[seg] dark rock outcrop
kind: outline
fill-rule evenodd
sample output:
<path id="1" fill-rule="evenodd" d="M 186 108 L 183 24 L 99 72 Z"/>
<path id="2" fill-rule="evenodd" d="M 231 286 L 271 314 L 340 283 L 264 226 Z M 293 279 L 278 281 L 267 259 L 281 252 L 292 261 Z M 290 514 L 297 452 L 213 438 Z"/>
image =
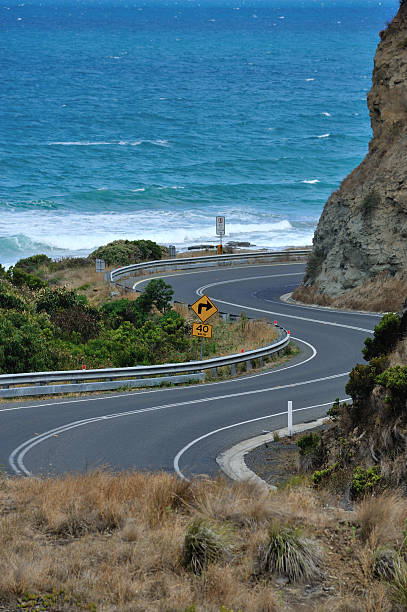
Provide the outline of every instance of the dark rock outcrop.
<path id="1" fill-rule="evenodd" d="M 368 153 L 363 161 L 342 183 L 339 190 L 332 194 L 326 204 L 314 236 L 313 249 L 303 283 L 303 289 L 317 289 L 319 294 L 331 297 L 335 297 L 376 277 L 382 273 L 391 277 L 407 269 L 407 1 L 403 0 L 397 14 L 386 30 L 380 33 L 381 40 L 376 51 L 371 89 L 367 98 L 373 132 Z"/>

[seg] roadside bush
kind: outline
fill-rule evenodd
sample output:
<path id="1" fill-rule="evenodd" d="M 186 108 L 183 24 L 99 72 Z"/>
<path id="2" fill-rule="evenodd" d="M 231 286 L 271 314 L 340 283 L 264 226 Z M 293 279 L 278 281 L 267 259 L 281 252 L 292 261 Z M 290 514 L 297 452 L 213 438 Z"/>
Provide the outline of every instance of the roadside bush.
<path id="1" fill-rule="evenodd" d="M 339 399 L 337 397 L 331 407 L 327 410 L 327 416 L 334 422 L 335 422 L 340 418 L 341 412 L 341 405 Z"/>
<path id="2" fill-rule="evenodd" d="M 303 537 L 299 531 L 282 527 L 275 524 L 270 527 L 267 543 L 260 547 L 258 554 L 257 565 L 255 573 L 260 576 L 277 574 L 288 578 L 290 582 L 297 582 L 305 580 L 313 580 L 321 577 L 322 558 L 318 549 L 313 541 Z"/>
<path id="3" fill-rule="evenodd" d="M 22 269 L 15 266 L 10 268 L 7 272 L 7 277 L 10 282 L 17 287 L 22 287 L 25 285 L 32 290 L 36 290 L 47 286 L 49 284 L 47 282 L 42 280 L 37 276 L 26 272 Z"/>
<path id="4" fill-rule="evenodd" d="M 320 444 L 320 435 L 316 433 L 310 432 L 301 437 L 297 442 L 297 446 L 300 448 L 299 455 L 299 466 L 301 470 L 307 472 L 316 467 L 320 466 L 323 461 L 323 450 Z"/>
<path id="5" fill-rule="evenodd" d="M 300 450 L 300 455 L 304 455 L 311 454 L 315 452 L 318 446 L 320 438 L 319 434 L 311 432 L 306 434 L 299 438 L 297 442 L 297 446 L 299 446 Z"/>
<path id="6" fill-rule="evenodd" d="M 368 361 L 375 357 L 389 354 L 395 346 L 400 336 L 400 319 L 395 313 L 386 313 L 374 329 L 374 338 L 366 337 L 362 351 L 364 359 Z"/>
<path id="7" fill-rule="evenodd" d="M 27 307 L 24 301 L 9 291 L 7 291 L 4 285 L 0 281 L 0 309 L 13 310 L 23 311 Z"/>
<path id="8" fill-rule="evenodd" d="M 39 294 L 36 304 L 36 309 L 38 313 L 44 311 L 51 315 L 53 313 L 59 310 L 64 310 L 72 307 L 76 305 L 80 302 L 86 301 L 86 298 L 80 297 L 73 291 L 62 288 L 54 289 L 47 288 Z"/>
<path id="9" fill-rule="evenodd" d="M 337 461 L 336 463 L 321 470 L 317 470 L 313 473 L 312 478 L 313 484 L 317 487 L 322 484 L 328 479 L 329 479 L 333 472 L 337 469 L 338 465 Z"/>
<path id="10" fill-rule="evenodd" d="M 345 389 L 347 394 L 351 396 L 354 402 L 362 402 L 368 398 L 374 387 L 375 381 L 375 377 L 372 373 L 369 365 L 358 364 L 351 370 L 348 382 L 347 382 Z"/>
<path id="11" fill-rule="evenodd" d="M 376 357 L 371 360 L 368 365 L 358 364 L 351 370 L 349 378 L 345 388 L 346 392 L 350 395 L 355 403 L 363 403 L 369 396 L 375 386 L 377 377 L 384 371 L 387 364 L 387 358 L 383 355 L 380 357 Z"/>
<path id="12" fill-rule="evenodd" d="M 376 382 L 386 388 L 386 390 L 390 391 L 390 395 L 387 399 L 392 407 L 400 410 L 405 408 L 407 399 L 407 366 L 396 365 L 396 366 L 389 368 L 376 377 Z"/>
<path id="13" fill-rule="evenodd" d="M 162 255 L 162 250 L 160 246 L 154 242 L 149 240 L 132 240 L 134 241 L 120 239 L 98 248 L 89 255 L 90 260 L 98 258 L 104 259 L 107 265 L 127 265 L 149 260 L 161 259 Z"/>
<path id="14" fill-rule="evenodd" d="M 372 491 L 382 479 L 380 472 L 380 466 L 373 466 L 365 470 L 359 466 L 355 468 L 350 485 L 350 492 L 353 499 L 354 499 Z"/>
<path id="15" fill-rule="evenodd" d="M 52 290 L 47 288 L 39 295 L 36 305 L 37 312 L 42 312 L 44 311 L 50 315 L 51 320 L 62 333 L 80 342 L 85 342 L 92 338 L 95 338 L 100 332 L 100 314 L 98 310 L 88 305 L 85 296 L 78 295 L 73 291 L 62 289 L 56 289 Z"/>
<path id="16" fill-rule="evenodd" d="M 127 321 L 138 327 L 142 326 L 146 320 L 148 314 L 142 311 L 138 304 L 139 299 L 135 301 L 124 298 L 105 303 L 101 308 L 101 313 L 107 325 L 116 330 L 123 322 Z"/>
<path id="17" fill-rule="evenodd" d="M 52 259 L 44 254 L 37 254 L 24 259 L 20 259 L 15 265 L 15 267 L 20 269 L 27 273 L 32 274 L 38 271 L 39 267 L 44 265 L 48 266 L 52 263 Z"/>
<path id="18" fill-rule="evenodd" d="M 24 314 L 14 311 L 2 311 L 0 318 L 0 373 L 12 373 L 36 371 L 43 371 L 54 369 L 57 359 L 52 347 L 53 328 L 46 316 Z"/>

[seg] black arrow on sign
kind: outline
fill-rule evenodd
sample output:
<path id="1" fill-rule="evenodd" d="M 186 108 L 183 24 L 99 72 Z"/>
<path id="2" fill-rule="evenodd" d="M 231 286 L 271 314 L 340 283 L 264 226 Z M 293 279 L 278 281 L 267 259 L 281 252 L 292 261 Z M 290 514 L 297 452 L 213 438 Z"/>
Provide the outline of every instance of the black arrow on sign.
<path id="1" fill-rule="evenodd" d="M 198 309 L 198 314 L 201 314 L 203 308 L 205 308 L 206 311 L 210 310 L 214 307 L 213 306 L 208 300 L 206 304 L 202 303 L 199 304 Z"/>

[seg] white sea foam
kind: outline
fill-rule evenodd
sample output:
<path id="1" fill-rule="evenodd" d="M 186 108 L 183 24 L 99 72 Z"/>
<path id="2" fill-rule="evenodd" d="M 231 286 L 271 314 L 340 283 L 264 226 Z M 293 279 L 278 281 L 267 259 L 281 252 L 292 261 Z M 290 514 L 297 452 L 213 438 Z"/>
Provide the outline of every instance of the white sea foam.
<path id="1" fill-rule="evenodd" d="M 325 133 L 327 134 L 323 134 L 316 137 L 318 138 L 326 138 L 330 137 L 330 133 Z"/>
<path id="2" fill-rule="evenodd" d="M 310 82 L 316 80 L 313 78 L 309 78 L 305 79 L 306 82 Z"/>
<path id="3" fill-rule="evenodd" d="M 167 147 L 170 146 L 168 141 L 164 139 L 151 140 L 149 139 L 140 139 L 142 140 L 130 141 L 126 140 L 114 141 L 91 141 L 87 140 L 79 141 L 58 141 L 48 142 L 47 144 L 51 146 L 99 146 L 115 145 L 124 146 L 138 146 L 144 144 L 149 144 L 157 146 Z"/>
<path id="4" fill-rule="evenodd" d="M 15 228 L 19 226 L 26 228 L 27 236 L 12 240 L 6 262 L 4 253 L 2 263 L 13 263 L 11 252 L 15 252 L 14 261 L 23 256 L 40 252 L 47 252 L 54 256 L 72 254 L 81 255 L 88 253 L 96 247 L 119 238 L 135 239 L 141 237 L 163 244 L 174 244 L 180 249 L 196 242 L 216 242 L 214 218 L 211 212 L 203 213 L 196 210 L 187 215 L 184 211 L 175 212 L 166 209 L 152 210 L 147 208 L 143 210 L 115 213 L 74 213 L 70 212 L 65 215 L 51 214 L 47 211 L 32 211 L 4 213 L 3 239 L 15 237 Z M 312 227 L 303 228 L 299 226 L 295 228 L 287 219 L 283 219 L 267 222 L 268 215 L 260 217 L 253 212 L 241 215 L 236 209 L 226 216 L 231 220 L 227 226 L 227 239 L 249 241 L 260 246 L 278 247 L 308 243 L 312 236 Z"/>
<path id="5" fill-rule="evenodd" d="M 327 112 L 322 112 L 321 114 L 327 117 L 331 117 L 331 114 Z"/>
<path id="6" fill-rule="evenodd" d="M 138 188 L 130 190 L 133 192 L 143 192 L 145 191 L 145 187 L 141 187 L 143 188 Z"/>
<path id="7" fill-rule="evenodd" d="M 310 180 L 305 180 L 301 181 L 302 183 L 311 184 L 315 184 L 321 182 L 317 179 L 314 179 Z"/>

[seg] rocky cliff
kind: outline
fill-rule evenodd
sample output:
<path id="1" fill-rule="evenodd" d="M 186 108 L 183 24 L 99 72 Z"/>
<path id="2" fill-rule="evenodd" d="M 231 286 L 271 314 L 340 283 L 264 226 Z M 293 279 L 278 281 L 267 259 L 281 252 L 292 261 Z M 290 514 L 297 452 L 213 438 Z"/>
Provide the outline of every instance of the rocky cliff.
<path id="1" fill-rule="evenodd" d="M 296 296 L 309 301 L 327 301 L 376 278 L 391 278 L 401 274 L 407 269 L 407 0 L 403 0 L 397 14 L 386 30 L 380 32 L 381 40 L 376 51 L 371 89 L 367 98 L 373 132 L 368 153 L 363 161 L 342 183 L 339 190 L 333 193 L 327 201 L 314 236 L 312 252 L 302 286 Z"/>

